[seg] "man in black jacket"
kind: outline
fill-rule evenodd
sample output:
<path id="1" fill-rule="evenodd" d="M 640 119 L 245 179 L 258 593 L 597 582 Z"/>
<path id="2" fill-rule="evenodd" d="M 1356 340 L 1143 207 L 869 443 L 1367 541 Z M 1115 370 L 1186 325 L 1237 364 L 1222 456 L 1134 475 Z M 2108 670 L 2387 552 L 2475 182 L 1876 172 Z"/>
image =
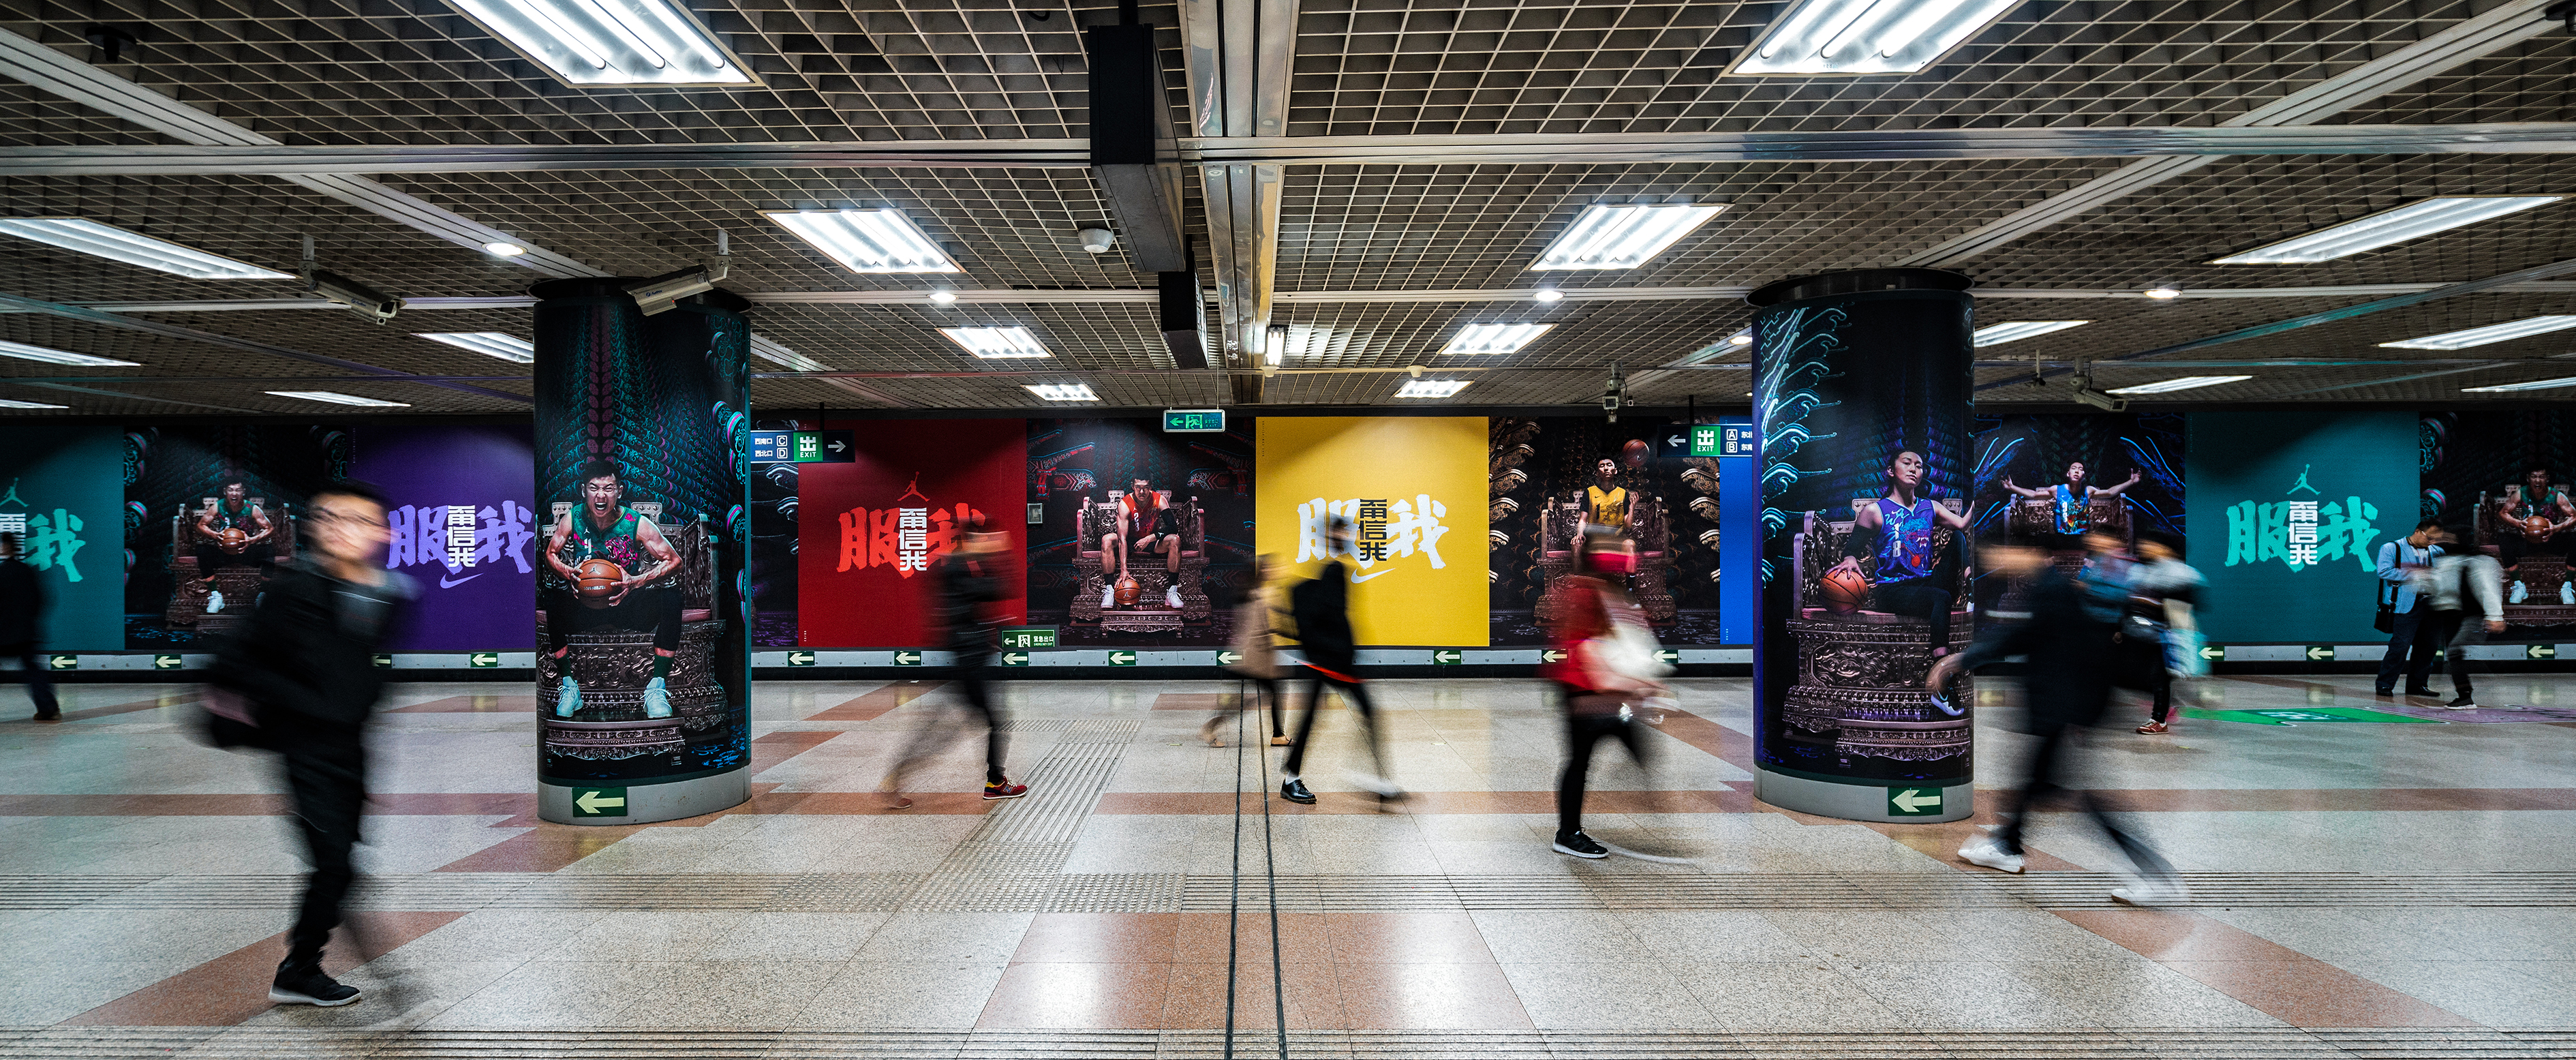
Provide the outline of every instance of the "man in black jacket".
<path id="1" fill-rule="evenodd" d="M 1291 613 L 1310 678 L 1307 710 L 1302 716 L 1283 767 L 1280 797 L 1294 803 L 1311 804 L 1317 800 L 1301 778 L 1301 767 L 1326 685 L 1340 690 L 1362 718 L 1379 775 L 1354 779 L 1386 801 L 1400 800 L 1404 793 L 1388 780 L 1381 735 L 1366 687 L 1356 673 L 1355 634 L 1348 618 L 1349 574 L 1337 557 L 1351 554 L 1355 534 L 1350 520 L 1334 515 L 1328 523 L 1326 560 L 1316 577 L 1295 586 L 1290 593 Z"/>
<path id="2" fill-rule="evenodd" d="M 17 534 L 0 535 L 0 658 L 18 658 L 35 708 L 34 721 L 60 721 L 59 705 L 40 653 L 40 623 L 46 600 L 35 570 L 20 559 L 20 542 Z"/>
<path id="3" fill-rule="evenodd" d="M 1003 800 L 1025 796 L 1029 786 L 1010 782 L 1003 769 L 1006 741 L 1001 718 L 991 699 L 985 674 L 993 653 L 993 631 L 986 607 L 1009 596 L 1001 576 L 1002 553 L 1009 539 L 1005 533 L 977 531 L 966 534 L 958 547 L 942 555 L 929 567 L 931 598 L 927 624 L 952 653 L 953 661 L 945 676 L 957 683 L 968 707 L 981 717 L 987 729 L 985 801 Z M 944 734 L 938 725 L 917 729 L 883 785 L 889 808 L 908 809 L 914 802 L 900 794 L 904 780 L 931 752 Z"/>
<path id="4" fill-rule="evenodd" d="M 2029 732 L 2040 740 L 2027 769 L 2027 780 L 1995 834 L 1971 841 L 1958 852 L 1961 859 L 2016 874 L 2024 865 L 2022 838 L 2029 812 L 2041 800 L 2062 789 L 2055 775 L 2069 764 L 2073 731 L 2099 722 L 2110 696 L 2128 587 L 2118 576 L 2117 540 L 2105 534 L 2089 534 L 2084 543 L 2095 554 L 2075 579 L 2056 572 L 2045 550 L 2026 547 L 1988 547 L 1979 558 L 1984 574 L 2038 578 L 2029 595 L 2030 616 L 2022 622 L 1982 627 L 1974 644 L 1965 652 L 1942 659 L 1926 678 L 1927 687 L 1939 687 L 1959 671 L 1972 670 L 2014 655 L 2026 656 L 2023 678 Z M 2170 866 L 2140 839 L 2119 828 L 2095 795 L 2080 787 L 2069 792 L 2133 862 L 2141 882 L 2112 890 L 2114 899 L 2138 906 L 2178 901 L 2185 895 Z"/>
<path id="5" fill-rule="evenodd" d="M 382 553 L 389 539 L 384 494 L 370 484 L 343 481 L 315 493 L 305 522 L 312 546 L 310 557 L 266 585 L 244 633 L 221 651 L 212 679 L 220 692 L 250 703 L 262 745 L 279 752 L 312 872 L 270 993 L 271 1001 L 333 1006 L 356 1002 L 360 992 L 335 980 L 320 967 L 324 946 L 341 920 L 341 904 L 355 879 L 350 854 L 357 840 L 365 790 L 364 728 L 382 691 L 383 673 L 373 663 L 416 593 L 408 578 L 383 568 Z"/>

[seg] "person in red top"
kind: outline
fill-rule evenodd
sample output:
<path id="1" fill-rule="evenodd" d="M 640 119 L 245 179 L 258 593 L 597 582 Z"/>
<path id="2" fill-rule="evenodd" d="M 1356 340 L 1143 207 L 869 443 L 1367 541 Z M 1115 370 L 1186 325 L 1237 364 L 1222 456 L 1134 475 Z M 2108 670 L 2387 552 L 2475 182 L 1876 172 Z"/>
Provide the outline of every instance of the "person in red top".
<path id="1" fill-rule="evenodd" d="M 1581 831 L 1581 816 L 1592 753 L 1600 739 L 1617 738 L 1641 766 L 1647 763 L 1646 747 L 1634 726 L 1632 705 L 1652 693 L 1670 694 L 1662 684 L 1635 672 L 1641 668 L 1619 644 L 1620 626 L 1645 626 L 1640 609 L 1624 588 L 1625 575 L 1635 570 L 1635 544 L 1610 527 L 1593 527 L 1586 530 L 1576 558 L 1579 572 L 1559 579 L 1549 592 L 1555 599 L 1550 635 L 1562 658 L 1543 665 L 1540 675 L 1556 682 L 1567 714 L 1568 755 L 1558 790 L 1559 827 L 1552 847 L 1557 852 L 1587 859 L 1606 858 L 1608 850 Z"/>

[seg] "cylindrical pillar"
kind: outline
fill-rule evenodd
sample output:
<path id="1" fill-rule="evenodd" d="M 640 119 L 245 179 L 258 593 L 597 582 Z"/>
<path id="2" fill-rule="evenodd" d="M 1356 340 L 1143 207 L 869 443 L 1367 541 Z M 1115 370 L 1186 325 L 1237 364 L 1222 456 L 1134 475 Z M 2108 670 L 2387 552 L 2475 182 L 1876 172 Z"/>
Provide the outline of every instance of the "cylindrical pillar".
<path id="1" fill-rule="evenodd" d="M 1973 463 L 1969 448 L 1973 386 L 1971 281 L 1955 272 L 1884 268 L 1790 279 L 1755 290 L 1754 402 L 1761 444 L 1763 548 L 1761 607 L 1756 639 L 1757 796 L 1782 808 L 1853 820 L 1934 822 L 1966 818 L 1972 811 L 1972 691 L 1965 677 L 1938 693 L 1923 684 L 1935 656 L 1964 648 L 1974 634 L 1971 598 Z"/>
<path id="2" fill-rule="evenodd" d="M 718 289 L 646 317 L 616 279 L 571 279 L 535 284 L 536 487 L 549 515 L 538 588 L 539 812 L 544 820 L 578 824 L 632 824 L 688 817 L 736 806 L 748 797 L 748 633 L 741 583 L 747 564 L 748 302 Z"/>

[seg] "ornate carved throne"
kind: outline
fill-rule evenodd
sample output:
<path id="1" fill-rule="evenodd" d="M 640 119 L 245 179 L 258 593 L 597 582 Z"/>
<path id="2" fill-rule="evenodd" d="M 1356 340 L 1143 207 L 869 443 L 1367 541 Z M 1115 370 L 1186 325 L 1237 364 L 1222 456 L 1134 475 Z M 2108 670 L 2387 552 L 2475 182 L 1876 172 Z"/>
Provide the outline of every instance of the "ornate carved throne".
<path id="1" fill-rule="evenodd" d="M 640 501 L 629 506 L 654 519 L 683 560 L 671 580 L 682 593 L 681 636 L 665 686 L 674 710 L 671 718 L 645 719 L 641 694 L 652 673 L 653 655 L 651 630 L 595 629 L 570 635 L 571 652 L 564 661 L 551 658 L 544 609 L 537 611 L 539 710 L 545 754 L 589 760 L 618 760 L 666 754 L 678 765 L 690 734 L 706 735 L 724 723 L 727 699 L 712 667 L 724 625 L 716 613 L 716 565 L 711 535 L 701 519 L 674 528 L 662 520 L 662 504 Z M 582 709 L 573 719 L 554 715 L 559 682 L 567 663 L 582 692 Z M 549 570 L 540 574 L 540 595 L 570 588 Z M 558 501 L 553 516 L 559 521 L 572 505 Z"/>
<path id="2" fill-rule="evenodd" d="M 1793 547 L 1795 612 L 1787 627 L 1799 646 L 1797 682 L 1786 692 L 1785 718 L 1797 729 L 1831 741 L 1846 764 L 1855 755 L 1924 762 L 1968 753 L 1973 716 L 1948 717 L 1929 705 L 1923 683 L 1931 662 L 1928 622 L 1873 609 L 1874 599 L 1865 598 L 1856 612 L 1840 616 L 1824 605 L 1820 589 L 1822 575 L 1839 562 L 1855 520 L 1831 520 L 1807 512 Z M 1956 529 L 1935 527 L 1935 555 L 1959 555 L 1957 587 L 1962 590 L 1971 582 L 1967 547 Z M 1959 591 L 1951 613 L 1950 649 L 1961 651 L 1973 640 L 1973 617 L 1967 592 Z M 1973 679 L 1963 673 L 1951 686 L 1953 704 L 1973 703 Z M 1962 507 L 1956 498 L 1937 501 L 1954 512 Z"/>
<path id="3" fill-rule="evenodd" d="M 1102 538 L 1118 526 L 1117 506 L 1124 493 L 1112 490 L 1104 501 L 1086 498 L 1077 509 L 1075 571 L 1078 581 L 1069 612 L 1069 622 L 1119 632 L 1164 632 L 1209 622 L 1212 608 L 1204 583 L 1208 564 L 1203 513 L 1195 496 L 1175 501 L 1169 491 L 1158 491 L 1162 505 L 1173 507 L 1182 532 L 1178 571 L 1166 571 L 1162 554 L 1129 552 L 1128 571 L 1136 579 L 1140 591 L 1136 607 L 1101 607 L 1102 592 L 1113 581 L 1118 562 L 1101 550 Z M 1166 589 L 1177 583 L 1183 607 L 1176 611 L 1166 605 Z"/>
<path id="4" fill-rule="evenodd" d="M 192 533 L 196 518 L 214 507 L 217 499 L 209 495 L 193 506 L 182 502 L 172 520 L 172 551 L 168 568 L 175 582 L 172 597 L 165 611 L 165 623 L 172 628 L 192 628 L 202 635 L 220 635 L 232 632 L 248 619 L 267 574 L 260 566 L 228 566 L 216 570 L 212 590 L 223 594 L 225 609 L 210 615 L 204 611 L 211 598 L 195 551 L 201 540 Z M 281 507 L 272 510 L 261 497 L 248 497 L 245 502 L 267 515 L 277 530 L 268 543 L 270 565 L 285 566 L 294 562 L 299 542 L 297 521 Z"/>
<path id="5" fill-rule="evenodd" d="M 2562 603 L 2560 593 L 2572 578 L 2564 554 L 2565 536 L 2576 533 L 2572 528 L 2542 543 L 2526 543 L 2524 556 L 2514 571 L 2507 573 L 2505 581 L 2508 594 L 2513 581 L 2522 581 L 2527 591 L 2523 604 L 2508 604 L 2507 621 L 2515 625 L 2536 626 L 2576 625 L 2576 607 Z M 2503 535 L 2521 535 L 2520 528 L 2503 524 L 2494 511 L 2504 498 L 2500 493 L 2481 493 L 2475 511 L 2475 528 L 2478 548 L 2490 555 L 2499 555 L 2498 538 Z"/>
<path id="6" fill-rule="evenodd" d="M 1630 589 L 1651 623 L 1669 623 L 1677 617 L 1677 608 L 1668 584 L 1673 559 L 1663 498 L 1642 495 L 1632 511 L 1628 532 L 1638 549 L 1637 571 L 1630 579 Z M 1541 595 L 1533 615 L 1543 628 L 1555 619 L 1551 590 L 1557 578 L 1573 572 L 1575 539 L 1584 518 L 1581 504 L 1570 500 L 1549 502 L 1540 511 L 1541 546 L 1539 556 Z"/>
<path id="7" fill-rule="evenodd" d="M 2050 500 L 2015 497 L 2007 510 L 2007 540 L 2034 543 L 2056 533 L 2055 506 Z M 2128 499 L 2123 495 L 2089 498 L 2089 526 L 2110 532 L 2134 549 L 2136 532 Z M 1993 607 L 2000 616 L 2026 615 L 2030 579 L 2018 578 L 2009 581 Z M 2086 553 L 2079 549 L 2051 552 L 2051 564 L 2062 574 L 2071 576 L 2084 565 Z"/>

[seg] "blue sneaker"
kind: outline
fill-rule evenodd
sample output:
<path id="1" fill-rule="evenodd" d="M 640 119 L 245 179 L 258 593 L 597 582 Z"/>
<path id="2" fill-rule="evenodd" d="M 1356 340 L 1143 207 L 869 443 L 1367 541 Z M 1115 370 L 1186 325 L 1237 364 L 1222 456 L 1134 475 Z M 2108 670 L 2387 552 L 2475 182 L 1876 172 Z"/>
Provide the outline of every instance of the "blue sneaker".
<path id="1" fill-rule="evenodd" d="M 567 675 L 560 679 L 556 709 L 557 716 L 561 718 L 572 718 L 581 710 L 581 695 L 575 680 Z"/>
<path id="2" fill-rule="evenodd" d="M 655 719 L 670 718 L 674 713 L 665 686 L 665 680 L 657 677 L 651 680 L 642 692 L 642 701 L 647 718 Z"/>
<path id="3" fill-rule="evenodd" d="M 1959 717 L 1964 715 L 1964 707 L 1954 705 L 1946 692 L 1935 692 L 1928 695 L 1929 704 L 1948 717 Z"/>

